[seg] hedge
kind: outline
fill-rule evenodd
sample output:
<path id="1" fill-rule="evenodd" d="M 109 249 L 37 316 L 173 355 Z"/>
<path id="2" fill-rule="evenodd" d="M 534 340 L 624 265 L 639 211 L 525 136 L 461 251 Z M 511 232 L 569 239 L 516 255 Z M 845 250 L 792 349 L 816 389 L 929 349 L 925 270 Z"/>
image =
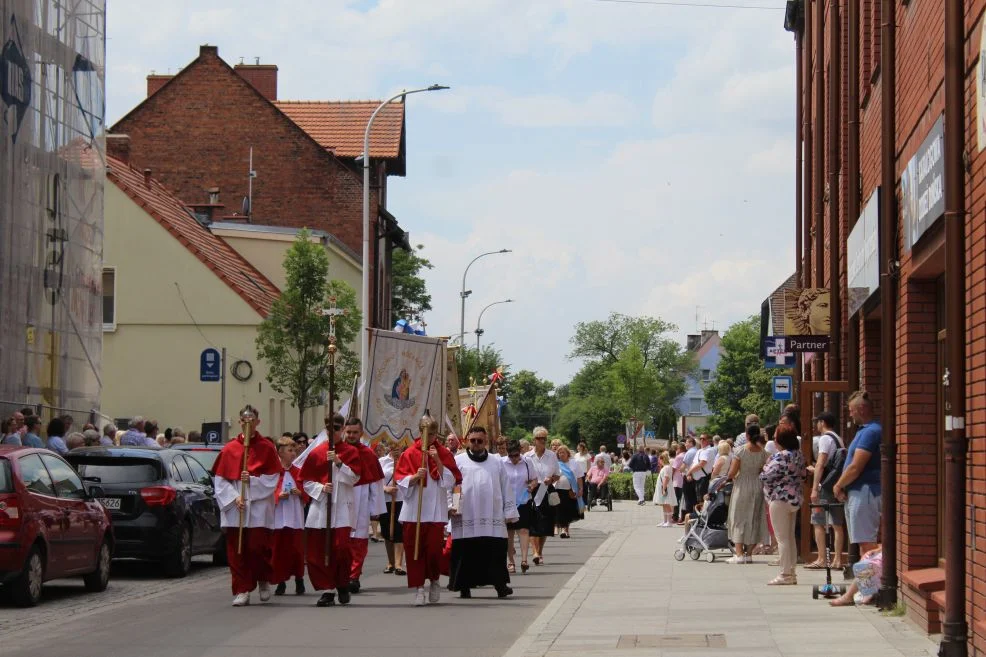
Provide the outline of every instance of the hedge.
<path id="1" fill-rule="evenodd" d="M 609 476 L 609 484 L 614 499 L 636 501 L 637 498 L 633 488 L 632 479 L 632 473 L 614 473 Z M 648 500 L 653 499 L 657 476 L 651 473 L 647 475 L 645 486 L 645 498 Z"/>

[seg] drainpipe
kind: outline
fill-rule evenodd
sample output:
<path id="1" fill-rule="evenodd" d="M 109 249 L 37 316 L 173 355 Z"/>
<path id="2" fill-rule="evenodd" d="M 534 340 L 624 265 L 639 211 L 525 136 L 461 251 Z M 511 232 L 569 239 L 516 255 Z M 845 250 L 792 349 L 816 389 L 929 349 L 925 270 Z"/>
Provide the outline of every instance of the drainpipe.
<path id="1" fill-rule="evenodd" d="M 813 52 L 813 24 L 810 0 L 805 0 L 804 11 L 804 42 L 802 50 L 803 81 L 802 81 L 804 98 L 803 102 L 801 130 L 804 142 L 804 157 L 802 166 L 804 206 L 802 221 L 803 249 L 804 253 L 800 254 L 802 277 L 798 282 L 802 287 L 809 287 L 811 283 L 811 257 L 812 253 L 811 226 L 814 204 L 814 187 L 813 174 L 814 152 L 814 137 L 811 121 L 813 102 L 814 57 Z M 808 409 L 802 409 L 802 414 L 806 413 Z"/>
<path id="2" fill-rule="evenodd" d="M 846 167 L 847 173 L 845 181 L 847 193 L 847 225 L 851 231 L 859 217 L 861 205 L 860 156 L 859 84 L 860 12 L 860 0 L 848 0 L 847 9 L 847 46 L 847 103 L 848 107 L 847 124 L 847 158 Z M 847 325 L 847 380 L 852 391 L 860 389 L 860 376 L 858 364 L 860 343 L 860 314 L 849 318 Z M 841 435 L 848 436 L 852 433 L 848 431 Z M 844 426 L 850 428 L 850 423 L 846 422 Z"/>
<path id="3" fill-rule="evenodd" d="M 840 0 L 829 0 L 829 47 L 830 57 L 829 72 L 828 129 L 829 245 L 828 249 L 830 280 L 830 325 L 831 341 L 827 368 L 829 380 L 841 380 L 841 337 L 842 327 L 840 257 L 842 241 L 840 227 L 840 187 L 839 180 L 841 169 L 841 123 L 842 103 L 841 70 L 842 66 Z M 829 393 L 828 409 L 840 416 L 841 406 L 839 393 Z"/>
<path id="4" fill-rule="evenodd" d="M 799 4 L 794 34 L 796 50 L 796 185 L 795 189 L 796 201 L 795 205 L 796 211 L 795 219 L 796 227 L 796 266 L 795 279 L 798 286 L 803 285 L 803 251 L 805 247 L 803 219 L 804 189 L 804 179 L 806 175 L 804 165 L 804 150 L 806 128 L 804 120 L 805 58 L 804 40 L 805 36 L 801 16 L 803 10 Z M 801 354 L 797 354 L 794 375 L 796 389 L 800 390 L 803 373 Z"/>
<path id="5" fill-rule="evenodd" d="M 898 581 L 897 574 L 896 438 L 895 434 L 896 408 L 896 330 L 897 276 L 898 264 L 896 254 L 897 229 L 896 218 L 896 115 L 895 111 L 896 69 L 896 0 L 882 0 L 881 79 L 882 112 L 881 123 L 881 190 L 879 239 L 881 316 L 881 370 L 882 392 L 881 416 L 882 432 L 881 455 L 881 534 L 884 538 L 880 602 L 884 610 L 896 606 Z"/>
<path id="6" fill-rule="evenodd" d="M 965 431 L 966 374 L 965 357 L 965 169 L 964 164 L 965 132 L 964 3 L 945 2 L 945 132 L 944 136 L 946 299 L 946 371 L 944 383 L 946 391 L 945 444 L 945 534 L 946 538 L 945 615 L 939 654 L 945 657 L 965 657 L 967 653 L 966 588 L 966 478 L 967 447 Z"/>
<path id="7" fill-rule="evenodd" d="M 824 0 L 814 0 L 815 8 L 815 26 L 817 31 L 814 75 L 816 103 L 815 124 L 815 135 L 816 143 L 814 167 L 814 254 L 815 258 L 814 287 L 824 286 L 824 220 L 825 166 L 824 157 L 825 135 L 824 124 L 826 104 L 824 81 L 825 76 L 824 41 L 825 26 L 824 17 Z M 813 358 L 816 373 L 815 380 L 822 381 L 826 380 L 824 358 Z M 815 395 L 810 416 L 816 415 L 821 409 L 820 395 Z M 809 416 L 803 408 L 803 415 Z"/>

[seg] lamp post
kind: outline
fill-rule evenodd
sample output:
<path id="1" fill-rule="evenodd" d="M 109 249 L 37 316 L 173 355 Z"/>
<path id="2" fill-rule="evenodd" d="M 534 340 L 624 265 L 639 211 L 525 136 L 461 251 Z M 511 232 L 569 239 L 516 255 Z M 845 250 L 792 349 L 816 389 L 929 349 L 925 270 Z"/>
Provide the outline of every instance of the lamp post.
<path id="1" fill-rule="evenodd" d="M 494 302 L 484 307 L 480 313 L 477 322 L 477 327 L 475 331 L 477 342 L 477 358 L 480 347 L 480 339 L 484 331 L 481 327 L 481 323 L 482 317 L 486 310 L 493 306 L 501 304 L 514 302 L 511 298 Z"/>
<path id="2" fill-rule="evenodd" d="M 460 323 L 460 343 L 464 345 L 464 336 L 465 332 L 464 327 L 465 301 L 467 296 L 471 295 L 471 290 L 466 290 L 466 276 L 471 266 L 479 259 L 486 256 L 498 254 L 511 253 L 511 249 L 501 249 L 501 250 L 482 253 L 474 258 L 467 266 L 463 274 L 462 283 L 462 289 L 460 293 L 461 302 Z"/>
<path id="3" fill-rule="evenodd" d="M 369 301 L 370 293 L 370 244 L 371 240 L 370 219 L 370 151 L 369 144 L 371 128 L 376 117 L 391 102 L 410 94 L 432 91 L 447 90 L 448 86 L 434 84 L 427 87 L 410 90 L 406 90 L 394 95 L 379 105 L 371 115 L 365 128 L 362 159 L 363 163 L 363 229 L 362 252 L 362 316 L 360 378 L 361 383 L 365 383 L 368 364 L 369 333 L 370 321 L 369 317 L 370 305 Z"/>

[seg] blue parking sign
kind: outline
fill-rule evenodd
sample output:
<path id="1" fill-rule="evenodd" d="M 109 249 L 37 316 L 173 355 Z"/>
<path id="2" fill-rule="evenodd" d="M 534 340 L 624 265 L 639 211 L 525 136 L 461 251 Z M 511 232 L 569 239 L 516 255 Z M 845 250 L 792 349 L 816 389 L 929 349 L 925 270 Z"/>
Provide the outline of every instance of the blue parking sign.
<path id="1" fill-rule="evenodd" d="M 775 376 L 772 379 L 773 400 L 778 401 L 791 401 L 793 398 L 793 377 L 789 376 Z"/>
<path id="2" fill-rule="evenodd" d="M 217 382 L 221 380 L 221 372 L 222 366 L 220 354 L 218 350 L 213 348 L 208 348 L 202 351 L 200 358 L 200 381 L 207 382 Z"/>

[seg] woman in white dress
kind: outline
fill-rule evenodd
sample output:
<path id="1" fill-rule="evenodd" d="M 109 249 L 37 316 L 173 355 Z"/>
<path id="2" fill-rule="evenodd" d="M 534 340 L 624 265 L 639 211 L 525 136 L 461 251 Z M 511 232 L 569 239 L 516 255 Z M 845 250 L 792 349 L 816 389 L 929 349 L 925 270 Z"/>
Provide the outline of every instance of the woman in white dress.
<path id="1" fill-rule="evenodd" d="M 673 469 L 670 463 L 670 458 L 666 450 L 660 454 L 658 461 L 661 467 L 655 485 L 655 490 L 653 500 L 654 505 L 663 505 L 664 522 L 658 525 L 660 527 L 670 527 L 674 526 L 672 522 L 673 510 L 677 502 L 677 498 L 673 483 Z"/>
<path id="2" fill-rule="evenodd" d="M 504 464 L 511 490 L 514 492 L 518 515 L 518 520 L 507 524 L 508 540 L 508 573 L 516 572 L 514 539 L 515 535 L 519 537 L 521 557 L 521 570 L 525 575 L 529 569 L 528 558 L 530 546 L 530 530 L 532 519 L 533 492 L 538 486 L 537 474 L 528 461 L 522 457 L 520 443 L 515 440 L 510 440 L 507 445 L 507 457 Z"/>

